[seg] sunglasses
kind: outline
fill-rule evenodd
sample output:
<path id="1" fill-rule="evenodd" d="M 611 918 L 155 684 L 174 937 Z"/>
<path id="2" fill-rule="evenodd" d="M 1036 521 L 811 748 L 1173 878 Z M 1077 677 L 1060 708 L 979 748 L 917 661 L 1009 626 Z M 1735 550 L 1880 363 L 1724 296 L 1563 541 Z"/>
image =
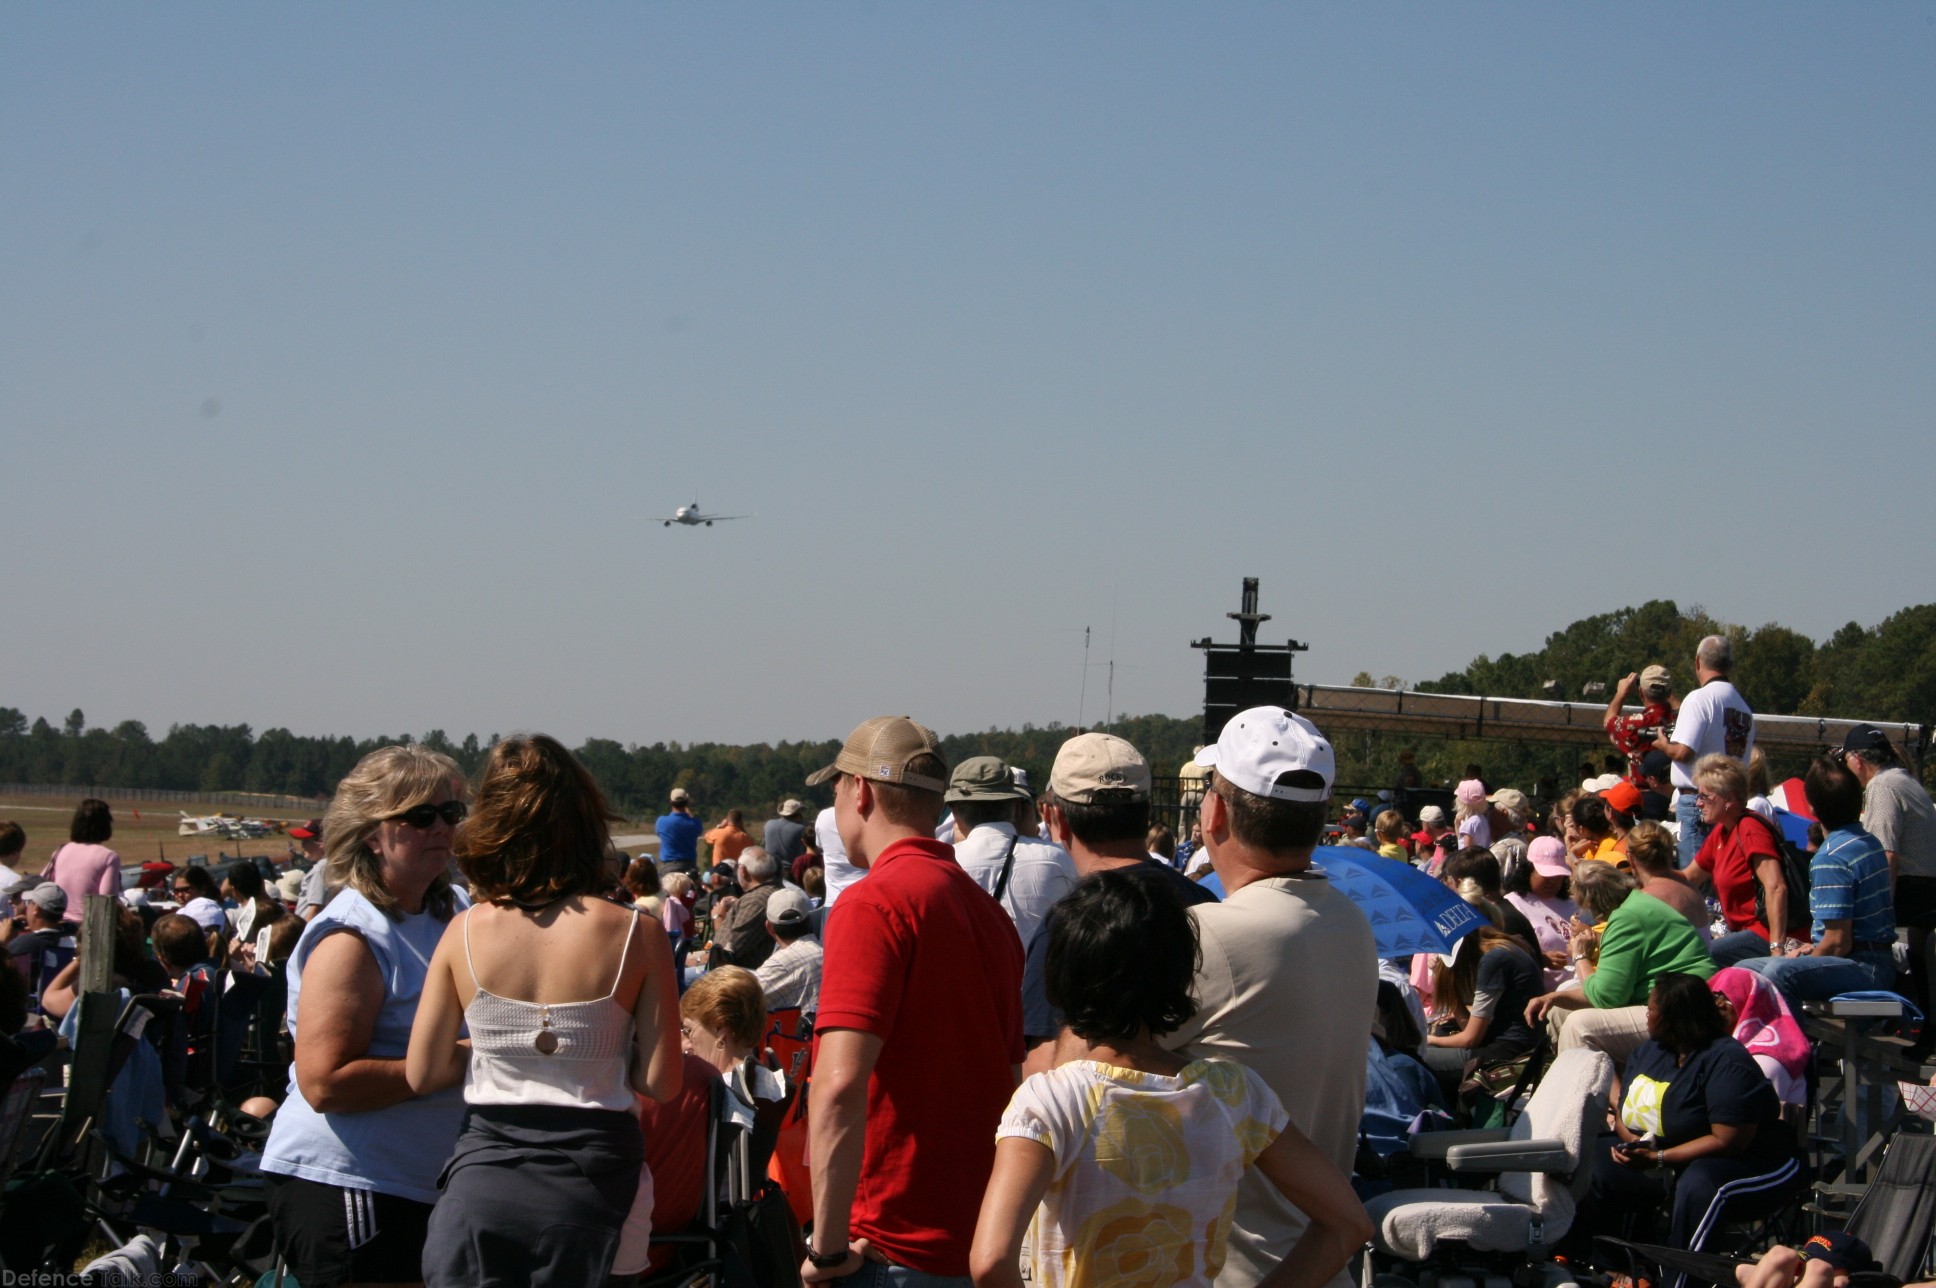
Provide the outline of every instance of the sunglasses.
<path id="1" fill-rule="evenodd" d="M 453 800 L 440 805 L 421 804 L 390 817 L 390 821 L 399 821 L 419 830 L 427 830 L 433 826 L 439 817 L 454 828 L 467 817 L 468 807 L 464 802 Z"/>
<path id="2" fill-rule="evenodd" d="M 177 895 L 192 894 L 195 888 L 187 885 L 176 885 L 171 888 L 172 893 Z"/>

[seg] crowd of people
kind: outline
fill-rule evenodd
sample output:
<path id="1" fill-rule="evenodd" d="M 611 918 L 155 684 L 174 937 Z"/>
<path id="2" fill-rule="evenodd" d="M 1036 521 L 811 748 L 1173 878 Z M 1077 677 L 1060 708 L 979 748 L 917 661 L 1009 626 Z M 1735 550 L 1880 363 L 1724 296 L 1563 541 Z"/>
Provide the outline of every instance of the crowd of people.
<path id="1" fill-rule="evenodd" d="M 691 1226 L 712 1183 L 703 1166 L 722 1079 L 744 1105 L 799 1105 L 773 1151 L 771 1175 L 805 1234 L 800 1280 L 865 1285 L 1182 1283 L 1336 1285 L 1373 1230 L 1362 1203 L 1421 1124 L 1487 1121 L 1507 1071 L 1576 1047 L 1606 1052 L 1619 1071 L 1573 1251 L 1616 1222 L 1698 1250 L 1722 1222 L 1766 1211 L 1802 1184 L 1791 1111 L 1805 1101 L 1809 1045 L 1796 1016 L 1803 1000 L 1896 986 L 1927 1003 L 1922 956 L 1936 900 L 1936 811 L 1881 731 L 1863 725 L 1811 762 L 1780 810 L 1757 773 L 1752 710 L 1731 684 L 1726 640 L 1707 639 L 1696 656 L 1696 687 L 1676 701 L 1664 666 L 1623 680 L 1607 713 L 1622 769 L 1560 795 L 1491 784 L 1474 765 L 1440 805 L 1411 806 L 1415 761 L 1385 800 L 1335 801 L 1335 754 L 1311 721 L 1273 706 L 1243 711 L 1193 757 L 1187 841 L 1152 821 L 1152 766 L 1122 737 L 1083 732 L 1059 748 L 1043 791 L 992 755 L 946 765 L 934 734 L 905 716 L 867 720 L 805 785 L 831 790 L 831 808 L 785 800 L 755 834 L 738 809 L 708 827 L 685 786 L 671 792 L 655 857 L 617 852 L 602 789 L 555 739 L 525 734 L 495 743 L 472 782 L 449 759 L 418 745 L 373 751 L 342 781 L 326 814 L 294 832 L 312 866 L 267 884 L 255 868 L 171 873 L 172 908 L 123 908 L 114 969 L 130 992 L 218 987 L 267 975 L 285 982 L 291 1069 L 262 1153 L 278 1250 L 305 1288 L 347 1283 L 594 1283 L 651 1273 L 671 1254 L 650 1236 Z M 44 875 L 21 880 L 5 936 L 16 1007 L 58 1021 L 73 1004 L 73 961 L 47 972 L 85 895 L 120 891 L 107 806 L 89 801 Z M 1428 873 L 1481 915 L 1450 951 L 1382 959 L 1368 918 L 1322 871 L 1325 840 Z M 20 854 L 19 828 L 0 824 L 0 864 Z"/>

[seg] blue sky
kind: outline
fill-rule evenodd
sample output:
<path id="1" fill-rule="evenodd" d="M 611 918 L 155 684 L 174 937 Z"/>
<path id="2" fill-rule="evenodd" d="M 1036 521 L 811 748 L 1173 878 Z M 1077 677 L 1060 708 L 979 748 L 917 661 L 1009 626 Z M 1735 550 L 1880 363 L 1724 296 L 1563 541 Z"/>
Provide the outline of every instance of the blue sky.
<path id="1" fill-rule="evenodd" d="M 1777 620 L 1817 636 L 1927 599 L 1936 361 L 1936 8 L 1928 4 L 1631 6 L 901 5 L 11 5 L 0 8 L 0 456 L 11 536 L 0 702 L 57 719 L 240 722 L 313 734 L 531 729 L 632 741 L 836 737 L 868 714 L 902 710 L 948 731 L 1077 718 L 1085 625 L 1095 663 L 1116 656 L 1116 710 L 1189 713 L 1201 699 L 1196 637 L 1225 634 L 1242 576 L 1262 578 L 1267 640 L 1306 639 L 1300 678 L 1433 677 L 1481 652 L 1526 651 L 1576 617 L 1664 596 L 1752 625 Z M 753 521 L 668 533 L 656 520 L 694 496 Z"/>

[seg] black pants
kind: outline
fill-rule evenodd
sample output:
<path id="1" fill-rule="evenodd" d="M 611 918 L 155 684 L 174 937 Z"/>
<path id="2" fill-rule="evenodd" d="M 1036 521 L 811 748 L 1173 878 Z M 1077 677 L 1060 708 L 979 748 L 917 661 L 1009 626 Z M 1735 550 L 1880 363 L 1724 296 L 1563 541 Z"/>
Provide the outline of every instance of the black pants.
<path id="1" fill-rule="evenodd" d="M 327 1288 L 353 1282 L 412 1282 L 420 1278 L 423 1247 L 432 1206 L 397 1196 L 335 1186 L 298 1177 L 264 1173 L 265 1190 L 277 1248 L 303 1288 Z"/>
<path id="2" fill-rule="evenodd" d="M 1684 1165 L 1673 1174 L 1671 1183 L 1657 1171 L 1639 1172 L 1614 1161 L 1610 1134 L 1598 1144 L 1589 1202 L 1582 1204 L 1578 1222 L 1583 1236 L 1611 1232 L 1611 1217 L 1636 1216 L 1635 1238 L 1694 1251 L 1706 1251 L 1720 1228 L 1727 1222 L 1774 1214 L 1806 1182 L 1798 1161 L 1789 1155 L 1776 1162 L 1709 1156 Z M 1684 1288 L 1681 1275 L 1672 1275 L 1663 1288 Z M 1664 1209 L 1669 1218 L 1663 1241 L 1658 1221 Z"/>

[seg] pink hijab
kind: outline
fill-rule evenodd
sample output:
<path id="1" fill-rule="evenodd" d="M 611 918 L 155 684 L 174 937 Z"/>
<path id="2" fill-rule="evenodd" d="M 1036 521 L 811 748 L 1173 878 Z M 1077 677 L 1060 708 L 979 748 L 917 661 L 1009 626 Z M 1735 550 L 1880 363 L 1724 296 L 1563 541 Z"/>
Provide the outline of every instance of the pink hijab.
<path id="1" fill-rule="evenodd" d="M 1712 992 L 1725 996 L 1734 1007 L 1737 1016 L 1733 1036 L 1743 1044 L 1768 1076 L 1783 1103 L 1800 1105 L 1806 1101 L 1806 1066 L 1812 1049 L 1782 994 L 1757 973 L 1734 966 L 1717 971 L 1709 982 Z"/>

